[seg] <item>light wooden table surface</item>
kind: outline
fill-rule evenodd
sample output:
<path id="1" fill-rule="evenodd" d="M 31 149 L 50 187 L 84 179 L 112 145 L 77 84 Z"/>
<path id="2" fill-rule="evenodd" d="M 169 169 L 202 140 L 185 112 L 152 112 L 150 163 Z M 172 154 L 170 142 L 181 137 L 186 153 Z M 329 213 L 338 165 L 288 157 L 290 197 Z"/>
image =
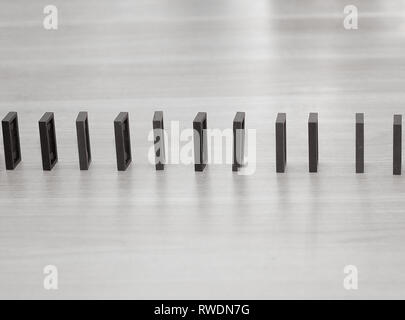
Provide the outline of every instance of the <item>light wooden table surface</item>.
<path id="1" fill-rule="evenodd" d="M 162 1 L 53 0 L 59 11 L 59 30 L 47 32 L 42 26 L 44 1 L 0 1 L 0 117 L 13 110 L 18 111 L 23 161 L 15 171 L 5 171 L 2 147 L 0 153 L 0 298 L 258 298 L 405 298 L 405 176 L 392 176 L 392 116 L 405 111 L 405 1 L 393 0 L 310 1 L 186 0 Z M 231 128 L 235 111 L 246 111 L 246 128 L 257 129 L 257 170 L 252 176 L 239 176 L 232 173 L 229 165 L 211 165 L 202 173 L 195 173 L 190 165 L 169 165 L 164 172 L 156 172 L 146 157 L 151 144 L 148 140 L 154 110 L 163 110 L 167 129 L 172 121 L 180 121 L 180 129 L 192 128 L 192 120 L 198 111 L 208 111 L 208 127 L 222 129 Z M 60 163 L 50 172 L 42 172 L 37 121 L 45 111 L 54 111 Z M 127 172 L 116 172 L 113 120 L 119 111 L 130 111 L 133 163 Z M 74 118 L 81 109 L 89 112 L 93 162 L 88 172 L 79 171 Z M 278 112 L 286 112 L 288 119 L 288 172 L 277 176 L 275 172 L 274 122 Z M 320 166 L 318 175 L 307 173 L 307 118 L 310 111 L 319 112 Z M 361 176 L 354 173 L 354 112 L 366 112 L 366 173 Z M 348 4 L 358 5 L 360 15 L 359 30 L 346 31 L 343 27 L 343 7 Z M 359 290 L 347 291 L 343 286 L 345 265 L 356 265 L 359 273 Z M 56 265 L 59 273 L 59 290 L 49 291 L 43 287 L 45 265 Z"/>

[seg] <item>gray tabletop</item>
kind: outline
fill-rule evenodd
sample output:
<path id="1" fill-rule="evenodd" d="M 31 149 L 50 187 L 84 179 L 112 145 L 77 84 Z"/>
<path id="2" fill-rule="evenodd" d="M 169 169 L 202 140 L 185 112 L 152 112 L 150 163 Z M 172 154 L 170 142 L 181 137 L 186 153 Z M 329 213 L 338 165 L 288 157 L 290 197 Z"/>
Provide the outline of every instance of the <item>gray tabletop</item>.
<path id="1" fill-rule="evenodd" d="M 5 171 L 2 147 L 0 156 L 0 298 L 256 298 L 405 298 L 405 177 L 392 175 L 392 122 L 394 113 L 402 114 L 405 109 L 405 1 L 350 0 L 359 10 L 359 30 L 346 30 L 343 26 L 345 1 L 266 1 L 262 0 L 170 1 L 147 0 L 129 1 L 85 0 L 53 1 L 59 12 L 58 30 L 46 31 L 42 24 L 44 3 L 37 1 L 0 1 L 0 117 L 11 111 L 18 111 L 23 162 L 13 171 Z M 197 111 L 208 112 L 208 128 L 230 129 L 236 111 L 246 112 L 246 129 L 256 129 L 256 172 L 243 176 L 232 173 L 230 164 L 210 164 L 203 173 L 195 173 L 191 164 L 168 164 L 163 172 L 156 172 L 148 158 L 153 112 L 162 109 L 169 138 L 176 122 L 181 130 L 190 129 Z M 59 155 L 59 161 L 51 172 L 42 172 L 38 121 L 45 111 L 54 111 Z M 130 116 L 133 162 L 126 172 L 116 171 L 113 120 L 120 111 L 128 111 Z M 93 159 L 89 172 L 79 170 L 75 123 L 77 112 L 88 110 Z M 288 165 L 286 174 L 275 174 L 274 122 L 278 112 L 287 112 Z M 308 174 L 307 120 L 309 112 L 319 112 L 319 173 Z M 354 160 L 355 112 L 365 112 L 365 175 L 356 175 Z M 46 290 L 43 285 L 46 265 L 55 265 L 58 271 L 58 290 Z M 354 265 L 358 272 L 358 290 L 346 290 L 344 267 Z"/>

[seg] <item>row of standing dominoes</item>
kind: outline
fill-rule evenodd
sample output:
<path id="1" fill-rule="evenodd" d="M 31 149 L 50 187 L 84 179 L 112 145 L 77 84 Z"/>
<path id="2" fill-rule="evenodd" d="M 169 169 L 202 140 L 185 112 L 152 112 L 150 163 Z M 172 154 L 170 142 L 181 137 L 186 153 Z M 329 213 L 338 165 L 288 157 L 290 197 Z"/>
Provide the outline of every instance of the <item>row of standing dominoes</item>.
<path id="1" fill-rule="evenodd" d="M 51 170 L 58 161 L 58 157 L 54 113 L 46 112 L 39 121 L 39 129 L 43 170 Z M 4 149 L 6 169 L 13 170 L 21 160 L 21 153 L 17 112 L 9 112 L 2 122 Z M 129 124 L 129 117 L 127 112 L 120 112 L 114 121 L 117 167 L 118 171 L 125 171 L 132 161 Z M 195 171 L 203 171 L 208 162 L 207 137 L 207 113 L 199 112 L 193 121 L 194 137 L 194 163 Z M 79 156 L 80 170 L 88 170 L 91 162 L 91 154 L 88 119 L 88 112 L 79 112 L 76 121 L 76 126 Z M 233 122 L 233 159 L 232 170 L 237 171 L 243 167 L 244 159 L 245 131 L 245 112 L 237 112 Z M 276 144 L 276 171 L 280 173 L 285 172 L 287 161 L 287 136 L 286 113 L 279 113 L 275 122 Z M 309 172 L 317 172 L 319 159 L 318 130 L 318 113 L 310 113 L 308 121 L 308 136 Z M 165 158 L 163 111 L 155 111 L 153 119 L 154 142 L 156 161 L 156 170 L 164 170 Z M 402 115 L 394 115 L 393 132 L 393 175 L 400 175 L 402 166 Z M 364 173 L 364 113 L 356 113 L 356 173 Z"/>

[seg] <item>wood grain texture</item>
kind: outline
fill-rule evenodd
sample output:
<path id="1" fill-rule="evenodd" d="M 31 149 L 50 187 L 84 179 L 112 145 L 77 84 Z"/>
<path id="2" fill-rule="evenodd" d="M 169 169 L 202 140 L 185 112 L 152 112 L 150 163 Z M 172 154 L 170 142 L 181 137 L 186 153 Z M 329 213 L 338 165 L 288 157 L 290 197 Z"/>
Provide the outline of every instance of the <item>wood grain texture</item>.
<path id="1" fill-rule="evenodd" d="M 23 160 L 15 171 L 5 171 L 3 150 L 0 151 L 0 298 L 7 298 L 405 298 L 405 176 L 392 176 L 392 115 L 405 111 L 405 1 L 351 0 L 360 10 L 359 30 L 349 32 L 343 28 L 343 8 L 348 1 L 181 0 L 169 1 L 148 0 L 130 1 L 85 0 L 53 1 L 59 10 L 59 30 L 46 32 L 42 26 L 42 1 L 2 1 L 0 13 L 0 111 L 3 116 L 9 111 L 18 111 Z M 180 121 L 180 129 L 192 128 L 192 120 L 198 111 L 208 112 L 208 127 L 231 130 L 234 112 L 246 111 L 246 129 L 257 129 L 257 170 L 253 176 L 238 176 L 231 172 L 231 165 L 209 165 L 203 173 L 195 173 L 192 165 L 169 165 L 157 173 L 146 157 L 153 143 L 148 140 L 154 110 L 163 110 L 169 137 L 171 121 Z M 59 161 L 52 172 L 42 172 L 37 119 L 47 110 L 55 113 Z M 121 111 L 129 111 L 133 161 L 127 172 L 116 172 L 113 119 Z M 88 110 L 93 163 L 88 171 L 79 171 L 75 125 L 77 112 Z M 288 113 L 288 162 L 286 174 L 275 174 L 274 122 L 278 112 Z M 307 118 L 309 112 L 319 112 L 319 174 L 308 174 Z M 365 112 L 365 175 L 355 175 L 355 112 Z M 346 291 L 343 287 L 343 267 L 350 263 L 359 268 L 359 291 Z M 59 272 L 59 291 L 43 290 L 43 267 L 49 264 L 57 265 Z"/>

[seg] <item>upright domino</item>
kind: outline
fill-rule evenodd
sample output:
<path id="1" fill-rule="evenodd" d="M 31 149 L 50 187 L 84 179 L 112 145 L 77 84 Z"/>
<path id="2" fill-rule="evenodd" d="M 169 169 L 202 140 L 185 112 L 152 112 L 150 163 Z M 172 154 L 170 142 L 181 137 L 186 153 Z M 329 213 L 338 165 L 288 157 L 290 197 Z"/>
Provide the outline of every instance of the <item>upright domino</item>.
<path id="1" fill-rule="evenodd" d="M 164 170 L 165 158 L 165 148 L 164 133 L 164 129 L 163 112 L 161 111 L 157 111 L 154 113 L 153 122 L 154 143 L 155 157 L 155 166 L 156 170 Z"/>
<path id="2" fill-rule="evenodd" d="M 6 116 L 2 121 L 3 140 L 6 169 L 9 170 L 14 170 L 15 168 L 21 160 L 21 154 L 19 132 L 18 119 L 17 112 L 9 112 Z"/>
<path id="3" fill-rule="evenodd" d="M 356 173 L 364 173 L 364 113 L 356 113 L 356 118 L 355 116 L 356 124 Z"/>
<path id="4" fill-rule="evenodd" d="M 286 117 L 286 113 L 278 113 L 276 120 L 275 126 L 276 136 L 276 173 L 284 173 L 285 171 L 287 160 L 287 140 Z"/>
<path id="5" fill-rule="evenodd" d="M 394 115 L 393 132 L 393 174 L 396 175 L 401 175 L 402 167 L 402 115 Z"/>
<path id="6" fill-rule="evenodd" d="M 129 117 L 128 112 L 120 112 L 114 121 L 114 125 L 115 139 L 116 149 L 117 167 L 118 171 L 125 171 L 128 167 L 132 160 L 131 146 L 130 139 Z"/>
<path id="7" fill-rule="evenodd" d="M 238 171 L 244 164 L 244 155 L 245 133 L 245 112 L 237 112 L 234 118 L 233 123 L 233 158 L 232 171 Z"/>
<path id="8" fill-rule="evenodd" d="M 43 170 L 48 171 L 52 170 L 52 169 L 58 160 L 57 144 L 56 139 L 56 134 L 54 116 L 53 112 L 46 112 L 39 121 L 39 128 L 41 147 L 42 160 Z"/>
<path id="9" fill-rule="evenodd" d="M 318 172 L 319 154 L 318 131 L 318 113 L 310 113 L 308 123 L 308 136 L 309 158 L 309 172 L 314 173 Z"/>
<path id="10" fill-rule="evenodd" d="M 207 134 L 207 112 L 198 112 L 193 122 L 193 129 L 194 131 L 193 135 L 194 141 L 194 163 L 195 171 L 203 171 L 208 161 L 208 157 Z"/>
<path id="11" fill-rule="evenodd" d="M 88 116 L 88 112 L 79 112 L 79 113 L 76 119 L 76 127 L 78 147 L 79 161 L 80 170 L 88 170 L 92 159 L 91 156 L 91 150 L 89 134 Z"/>

